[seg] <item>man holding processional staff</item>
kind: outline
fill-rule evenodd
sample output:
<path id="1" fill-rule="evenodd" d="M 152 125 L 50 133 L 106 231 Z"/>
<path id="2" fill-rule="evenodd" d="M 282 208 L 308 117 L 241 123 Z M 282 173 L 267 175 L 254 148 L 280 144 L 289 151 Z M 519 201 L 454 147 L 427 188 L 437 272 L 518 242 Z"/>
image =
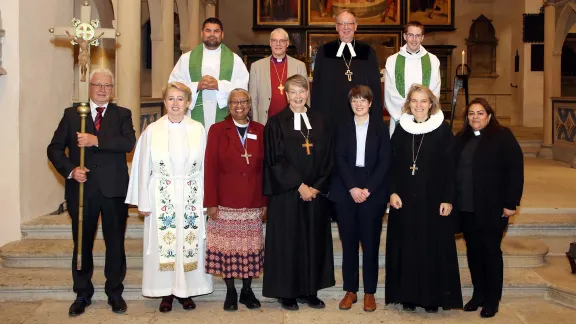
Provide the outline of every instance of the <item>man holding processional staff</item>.
<path id="1" fill-rule="evenodd" d="M 104 271 L 106 276 L 105 291 L 113 311 L 120 314 L 126 311 L 126 304 L 122 297 L 124 279 L 126 272 L 126 260 L 124 244 L 128 207 L 124 202 L 128 186 L 128 171 L 125 153 L 132 151 L 136 141 L 130 110 L 116 105 L 110 101 L 113 92 L 114 82 L 113 74 L 107 69 L 96 69 L 91 72 L 89 80 L 89 106 L 90 112 L 85 119 L 85 132 L 81 131 L 82 118 L 75 107 L 67 108 L 47 149 L 48 158 L 55 168 L 65 179 L 65 197 L 72 224 L 74 251 L 72 261 L 73 289 L 77 297 L 70 307 L 69 316 L 81 315 L 90 303 L 95 290 L 91 280 L 93 269 L 92 251 L 100 213 L 102 216 L 102 229 L 106 246 L 105 267 Z M 81 166 L 80 159 L 82 149 L 84 150 L 85 166 Z M 80 184 L 83 184 L 83 198 L 80 198 Z M 83 212 L 80 211 L 79 202 L 83 200 Z M 79 218 L 83 228 L 78 232 Z M 81 262 L 76 266 L 80 254 Z"/>

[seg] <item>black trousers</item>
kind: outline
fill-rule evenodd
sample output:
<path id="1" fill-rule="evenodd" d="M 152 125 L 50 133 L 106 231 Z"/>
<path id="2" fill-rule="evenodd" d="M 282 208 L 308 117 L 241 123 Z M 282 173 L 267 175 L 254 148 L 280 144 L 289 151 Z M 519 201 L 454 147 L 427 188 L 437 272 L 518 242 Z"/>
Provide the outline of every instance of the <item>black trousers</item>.
<path id="1" fill-rule="evenodd" d="M 94 293 L 94 287 L 91 280 L 93 273 L 93 247 L 98 225 L 98 219 L 101 212 L 102 218 L 102 229 L 106 248 L 104 273 L 106 278 L 105 291 L 108 297 L 120 296 L 124 290 L 123 282 L 126 272 L 126 259 L 124 245 L 126 225 L 128 214 L 128 205 L 124 204 L 125 198 L 105 198 L 98 189 L 98 192 L 84 198 L 82 254 L 82 270 L 77 270 L 76 264 L 77 260 L 78 226 L 78 201 L 74 200 L 67 201 L 68 210 L 72 220 L 72 228 L 74 244 L 74 253 L 72 261 L 73 291 L 80 297 L 91 298 Z"/>
<path id="2" fill-rule="evenodd" d="M 461 212 L 460 216 L 462 228 L 467 249 L 467 256 L 468 264 L 471 274 L 472 283 L 474 288 L 473 295 L 474 298 L 484 301 L 484 305 L 497 306 L 502 296 L 503 280 L 503 261 L 501 247 L 501 243 L 505 226 L 504 224 L 501 230 L 493 230 L 482 229 L 475 220 L 475 217 L 482 217 L 470 212 Z"/>

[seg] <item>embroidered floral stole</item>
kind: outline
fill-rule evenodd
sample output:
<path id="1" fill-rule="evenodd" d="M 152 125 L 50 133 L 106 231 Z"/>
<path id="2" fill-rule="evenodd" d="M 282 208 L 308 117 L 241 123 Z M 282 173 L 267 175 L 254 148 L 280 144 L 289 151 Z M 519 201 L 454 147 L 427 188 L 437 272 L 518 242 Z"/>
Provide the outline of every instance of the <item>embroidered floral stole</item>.
<path id="1" fill-rule="evenodd" d="M 396 87 L 400 95 L 404 98 L 406 94 L 405 89 L 405 67 L 406 59 L 403 55 L 398 55 L 396 60 L 395 67 L 395 75 Z M 431 62 L 430 57 L 427 52 L 425 55 L 421 57 L 422 81 L 422 85 L 429 87 L 431 78 Z"/>
<path id="2" fill-rule="evenodd" d="M 151 147 L 152 169 L 155 179 L 155 211 L 159 249 L 160 271 L 173 271 L 176 263 L 177 247 L 177 219 L 183 216 L 183 229 L 184 239 L 182 249 L 183 255 L 184 271 L 191 271 L 198 268 L 198 243 L 201 238 L 201 230 L 198 226 L 201 222 L 202 208 L 202 192 L 197 179 L 202 176 L 201 171 L 201 162 L 195 160 L 194 149 L 190 149 L 190 155 L 185 167 L 185 175 L 176 177 L 173 173 L 172 164 L 168 150 L 169 144 L 168 122 L 160 122 L 153 130 L 151 137 Z M 183 182 L 184 194 L 184 215 L 176 214 L 174 203 L 175 196 L 175 182 L 179 180 Z M 187 123 L 186 128 L 188 144 L 192 147 L 196 146 L 191 144 L 197 143 L 201 147 L 200 138 L 192 132 L 185 118 L 183 122 Z"/>

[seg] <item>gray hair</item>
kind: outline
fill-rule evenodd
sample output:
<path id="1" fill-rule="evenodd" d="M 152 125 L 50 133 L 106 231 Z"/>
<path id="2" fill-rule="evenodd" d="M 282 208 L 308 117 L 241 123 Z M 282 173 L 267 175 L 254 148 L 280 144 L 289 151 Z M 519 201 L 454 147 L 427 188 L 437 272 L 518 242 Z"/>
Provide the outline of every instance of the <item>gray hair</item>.
<path id="1" fill-rule="evenodd" d="M 270 39 L 272 39 L 272 35 L 276 33 L 281 35 L 287 40 L 289 40 L 289 36 L 286 30 L 282 28 L 277 28 L 273 30 L 270 35 Z"/>
<path id="2" fill-rule="evenodd" d="M 341 9 L 335 16 L 335 21 L 338 22 L 338 19 L 341 14 L 346 13 L 347 13 L 353 16 L 354 18 L 354 23 L 357 23 L 357 17 L 354 11 L 353 11 L 349 9 Z"/>
<path id="3" fill-rule="evenodd" d="M 89 79 L 91 81 L 94 75 L 98 73 L 100 73 L 111 77 L 112 81 L 112 84 L 114 84 L 114 76 L 112 72 L 108 69 L 102 68 L 99 68 L 92 70 L 90 74 Z"/>

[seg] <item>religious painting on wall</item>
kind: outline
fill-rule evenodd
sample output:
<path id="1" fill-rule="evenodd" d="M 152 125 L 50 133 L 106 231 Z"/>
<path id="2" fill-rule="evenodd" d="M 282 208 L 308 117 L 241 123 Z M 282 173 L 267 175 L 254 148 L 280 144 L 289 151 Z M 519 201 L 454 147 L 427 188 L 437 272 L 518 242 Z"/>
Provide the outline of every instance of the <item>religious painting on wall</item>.
<path id="1" fill-rule="evenodd" d="M 301 11 L 302 5 L 302 0 L 254 0 L 254 27 L 294 26 L 301 25 L 301 19 L 302 15 Z"/>
<path id="2" fill-rule="evenodd" d="M 399 50 L 400 33 L 382 33 L 374 31 L 357 31 L 355 34 L 355 39 L 371 45 L 374 49 L 379 60 L 379 68 L 381 71 L 385 68 L 386 60 L 387 58 L 395 53 Z M 336 32 L 326 31 L 309 31 L 307 34 L 307 38 L 308 50 L 307 55 L 311 58 L 312 64 L 312 71 L 314 68 L 314 62 L 319 46 L 332 41 L 338 38 L 338 34 Z"/>
<path id="3" fill-rule="evenodd" d="M 140 115 L 140 131 L 143 132 L 147 126 L 156 121 L 162 117 L 164 112 L 164 108 L 163 101 L 148 100 L 144 102 L 141 102 Z"/>
<path id="4" fill-rule="evenodd" d="M 353 11 L 357 17 L 359 26 L 400 26 L 401 22 L 401 7 L 405 1 L 397 0 L 374 0 L 370 1 L 366 0 L 307 0 L 307 24 L 320 26 L 325 25 L 334 25 L 334 16 L 341 10 L 347 9 Z"/>
<path id="5" fill-rule="evenodd" d="M 448 29 L 454 27 L 454 0 L 407 0 L 407 21 L 419 21 L 426 26 L 433 26 L 437 29 L 444 26 Z"/>

